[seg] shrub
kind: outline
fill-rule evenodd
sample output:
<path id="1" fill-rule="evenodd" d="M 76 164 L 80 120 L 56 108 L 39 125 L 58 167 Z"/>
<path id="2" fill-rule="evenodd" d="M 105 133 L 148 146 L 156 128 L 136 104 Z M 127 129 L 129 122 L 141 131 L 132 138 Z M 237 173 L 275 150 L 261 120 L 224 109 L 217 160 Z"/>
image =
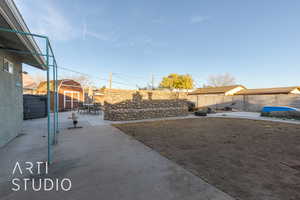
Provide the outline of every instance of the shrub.
<path id="1" fill-rule="evenodd" d="M 196 111 L 194 114 L 197 116 L 207 116 L 207 112 L 206 112 L 202 110 L 198 110 L 200 111 Z"/>
<path id="2" fill-rule="evenodd" d="M 300 112 L 298 111 L 273 111 L 271 112 L 270 112 L 269 116 L 274 117 L 282 118 L 293 119 L 300 119 Z"/>
<path id="3" fill-rule="evenodd" d="M 196 107 L 194 102 L 188 101 L 187 100 L 188 107 L 188 111 L 191 112 L 196 110 Z"/>

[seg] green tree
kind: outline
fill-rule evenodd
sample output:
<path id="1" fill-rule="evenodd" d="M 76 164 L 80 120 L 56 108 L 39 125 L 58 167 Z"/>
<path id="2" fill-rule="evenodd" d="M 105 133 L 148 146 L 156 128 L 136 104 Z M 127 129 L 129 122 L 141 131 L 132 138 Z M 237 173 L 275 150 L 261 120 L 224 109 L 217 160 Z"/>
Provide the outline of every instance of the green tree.
<path id="1" fill-rule="evenodd" d="M 176 89 L 192 89 L 194 86 L 194 82 L 192 78 L 189 74 L 184 75 L 180 75 L 175 73 L 171 73 L 173 74 L 169 74 L 167 77 L 163 77 L 163 78 L 160 84 L 160 88 L 166 88 L 171 90 Z"/>

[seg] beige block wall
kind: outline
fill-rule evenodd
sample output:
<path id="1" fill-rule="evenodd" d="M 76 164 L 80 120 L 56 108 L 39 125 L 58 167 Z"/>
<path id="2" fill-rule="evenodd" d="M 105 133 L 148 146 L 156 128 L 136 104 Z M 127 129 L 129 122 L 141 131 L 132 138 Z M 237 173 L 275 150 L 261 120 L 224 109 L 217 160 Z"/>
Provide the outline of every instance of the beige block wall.
<path id="1" fill-rule="evenodd" d="M 245 106 L 247 111 L 259 111 L 265 106 L 289 106 L 293 107 L 300 108 L 300 95 L 296 94 L 280 94 L 276 95 L 246 95 L 245 98 Z"/>
<path id="2" fill-rule="evenodd" d="M 147 100 L 151 99 L 155 100 L 174 99 L 187 99 L 187 94 L 182 92 L 178 93 L 179 92 L 173 92 L 156 90 L 150 91 L 152 90 L 130 90 L 112 89 L 106 89 L 104 93 L 104 101 L 108 103 L 119 103 L 126 100 L 131 100 L 136 92 L 140 92 L 139 93 L 142 97 L 142 99 Z"/>
<path id="3" fill-rule="evenodd" d="M 300 94 L 279 94 L 277 95 L 236 95 L 232 96 L 216 95 L 191 95 L 187 98 L 195 103 L 197 108 L 206 107 L 210 107 L 215 109 L 222 108 L 227 106 L 243 111 L 248 111 L 257 112 L 261 111 L 262 107 L 267 106 L 290 106 L 300 108 Z"/>

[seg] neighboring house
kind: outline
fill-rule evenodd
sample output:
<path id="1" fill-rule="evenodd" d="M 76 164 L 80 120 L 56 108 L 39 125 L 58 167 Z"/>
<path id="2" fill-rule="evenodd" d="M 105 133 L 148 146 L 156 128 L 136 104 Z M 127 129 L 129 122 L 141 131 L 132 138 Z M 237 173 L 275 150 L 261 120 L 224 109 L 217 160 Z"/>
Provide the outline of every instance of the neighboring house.
<path id="1" fill-rule="evenodd" d="M 231 86 L 213 87 L 201 88 L 197 89 L 194 91 L 189 93 L 189 95 L 217 95 L 230 96 L 236 94 L 236 93 L 245 89 L 247 89 L 244 86 L 240 85 L 231 85 Z"/>
<path id="2" fill-rule="evenodd" d="M 45 64 L 43 58 L 39 56 L 28 54 L 20 54 L 15 51 L 37 52 L 40 53 L 40 49 L 32 38 L 29 36 L 6 32 L 0 31 L 0 103 L 0 147 L 4 146 L 7 143 L 19 134 L 21 129 L 23 118 L 22 71 L 22 62 L 35 67 L 46 70 L 42 66 Z M 16 7 L 13 1 L 1 0 L 0 3 L 0 27 L 4 28 L 17 30 L 25 32 L 30 32 L 23 19 Z"/>
<path id="3" fill-rule="evenodd" d="M 23 82 L 23 94 L 35 94 L 35 90 L 37 89 L 37 85 L 35 81 L 33 80 L 31 76 L 27 74 L 23 74 L 23 78 L 22 76 Z"/>
<path id="4" fill-rule="evenodd" d="M 260 111 L 262 107 L 269 105 L 275 106 L 282 105 L 295 107 L 300 108 L 300 87 L 287 87 L 269 88 L 251 89 L 247 89 L 242 86 L 228 86 L 224 87 L 202 88 L 195 91 L 189 94 L 188 99 L 195 103 L 196 107 L 200 108 L 203 107 L 209 107 L 217 109 L 222 109 L 230 107 L 230 108 L 238 110 L 249 111 L 255 112 Z"/>
<path id="5" fill-rule="evenodd" d="M 269 88 L 251 89 L 245 89 L 240 91 L 234 94 L 237 95 L 266 95 L 283 94 L 300 94 L 300 87 L 294 86 L 296 87 L 287 87 Z"/>
<path id="6" fill-rule="evenodd" d="M 58 80 L 57 83 L 58 87 L 59 105 L 59 111 L 63 111 L 70 110 L 78 108 L 80 102 L 83 102 L 84 96 L 84 92 L 82 86 L 81 88 L 81 84 L 73 80 L 65 79 L 61 80 Z M 47 93 L 47 82 L 45 81 L 40 83 L 36 91 L 36 94 L 41 95 L 46 95 Z M 54 81 L 50 81 L 51 100 L 53 97 Z M 53 110 L 53 102 L 51 105 L 51 110 Z"/>

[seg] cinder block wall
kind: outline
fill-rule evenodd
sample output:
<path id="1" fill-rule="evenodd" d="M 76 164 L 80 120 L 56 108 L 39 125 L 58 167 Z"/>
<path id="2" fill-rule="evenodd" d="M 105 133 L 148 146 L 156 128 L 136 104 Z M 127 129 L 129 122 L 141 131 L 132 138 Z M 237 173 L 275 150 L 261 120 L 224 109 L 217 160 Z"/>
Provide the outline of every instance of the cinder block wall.
<path id="1" fill-rule="evenodd" d="M 262 107 L 267 106 L 290 106 L 298 108 L 300 108 L 300 95 L 294 94 L 280 94 L 276 95 L 245 95 L 245 110 L 248 111 L 261 111 Z"/>
<path id="2" fill-rule="evenodd" d="M 261 111 L 262 107 L 267 106 L 290 106 L 300 108 L 300 95 L 294 94 L 279 94 L 277 95 L 236 95 L 232 96 L 216 95 L 191 95 L 187 98 L 195 103 L 197 108 L 206 107 L 210 107 L 216 109 L 227 107 L 231 107 L 238 110 L 244 111 L 257 112 Z"/>
<path id="3" fill-rule="evenodd" d="M 187 94 L 183 92 L 173 92 L 169 91 L 153 90 L 133 90 L 113 89 L 105 89 L 104 94 L 104 101 L 108 103 L 118 103 L 127 100 L 131 100 L 134 94 L 138 91 L 140 95 L 141 95 L 143 100 L 147 100 L 151 99 L 155 100 L 172 99 L 187 99 Z"/>
<path id="4" fill-rule="evenodd" d="M 22 70 L 22 66 L 20 62 L 19 63 L 17 58 L 2 51 L 0 51 L 0 148 L 6 144 L 20 133 L 23 119 L 23 107 L 22 84 L 22 78 L 21 74 Z M 4 62 L 4 58 L 5 58 L 14 63 L 13 75 L 4 71 L 3 66 Z"/>

